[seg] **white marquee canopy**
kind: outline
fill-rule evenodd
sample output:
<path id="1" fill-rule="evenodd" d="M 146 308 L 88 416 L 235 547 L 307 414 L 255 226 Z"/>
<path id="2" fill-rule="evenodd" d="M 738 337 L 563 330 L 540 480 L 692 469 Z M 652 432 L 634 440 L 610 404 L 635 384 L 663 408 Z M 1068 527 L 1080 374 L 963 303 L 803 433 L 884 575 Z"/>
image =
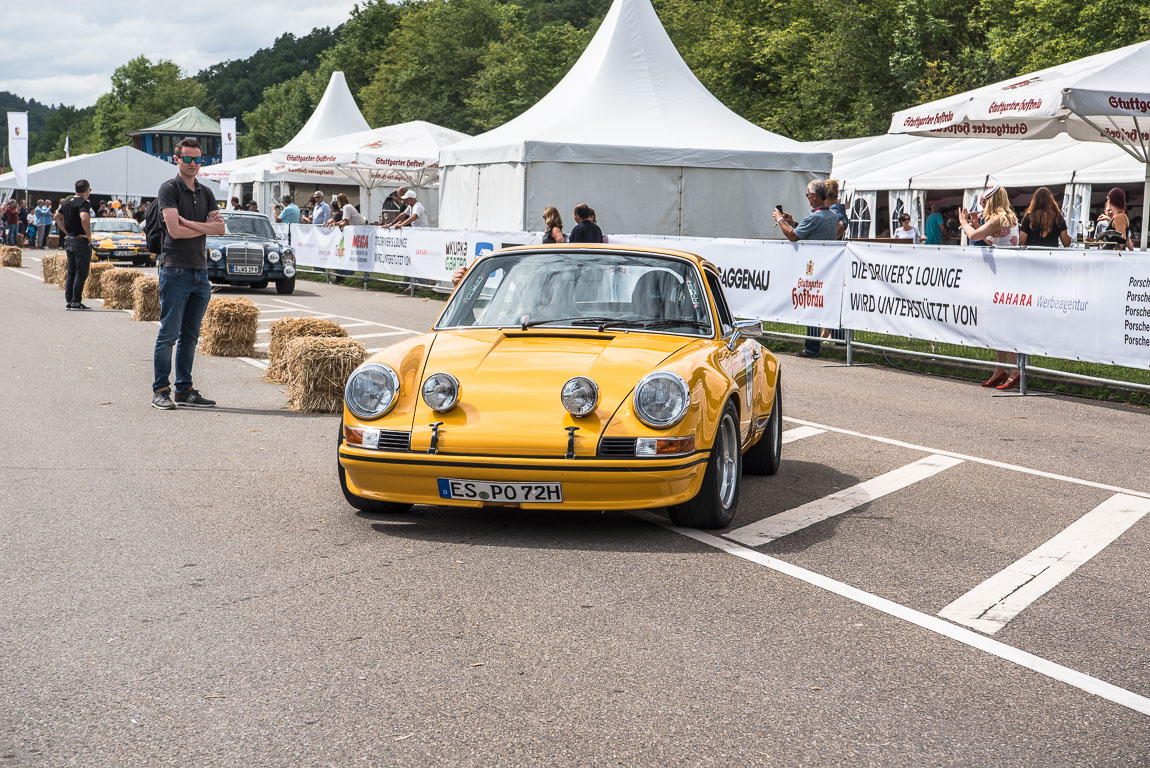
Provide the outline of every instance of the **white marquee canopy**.
<path id="1" fill-rule="evenodd" d="M 543 207 L 554 204 L 564 213 L 583 200 L 598 209 L 598 220 L 611 230 L 665 234 L 780 237 L 764 212 L 777 202 L 798 213 L 806 207 L 803 193 L 808 180 L 827 175 L 831 156 L 762 129 L 735 114 L 708 92 L 682 60 L 648 0 L 616 0 L 584 53 L 560 83 L 535 106 L 498 128 L 447 148 L 442 153 L 441 214 L 443 227 L 515 230 L 538 228 Z"/>

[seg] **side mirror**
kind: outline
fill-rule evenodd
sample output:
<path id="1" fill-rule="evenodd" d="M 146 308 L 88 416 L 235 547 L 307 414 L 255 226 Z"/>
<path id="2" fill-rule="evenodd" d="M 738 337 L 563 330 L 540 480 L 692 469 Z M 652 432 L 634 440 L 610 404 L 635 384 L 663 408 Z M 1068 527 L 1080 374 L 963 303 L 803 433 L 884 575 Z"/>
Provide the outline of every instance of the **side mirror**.
<path id="1" fill-rule="evenodd" d="M 758 339 L 762 337 L 762 322 L 759 320 L 738 320 L 734 321 L 734 329 L 730 339 L 727 344 L 727 348 L 733 351 L 738 339 L 742 336 Z"/>

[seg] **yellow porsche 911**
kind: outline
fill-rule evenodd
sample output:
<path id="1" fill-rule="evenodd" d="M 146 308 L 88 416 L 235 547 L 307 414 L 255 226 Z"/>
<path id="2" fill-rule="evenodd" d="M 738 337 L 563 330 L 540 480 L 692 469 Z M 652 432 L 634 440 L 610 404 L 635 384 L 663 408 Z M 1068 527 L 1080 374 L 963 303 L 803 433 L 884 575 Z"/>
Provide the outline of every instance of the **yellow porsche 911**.
<path id="1" fill-rule="evenodd" d="M 152 264 L 155 257 L 148 251 L 145 236 L 139 224 L 131 218 L 92 218 L 91 223 L 93 260 L 130 261 L 137 266 Z"/>
<path id="2" fill-rule="evenodd" d="M 779 468 L 782 441 L 780 372 L 777 358 L 758 343 L 759 321 L 734 321 L 724 298 L 718 269 L 693 254 L 667 250 L 591 245 L 527 246 L 494 252 L 477 260 L 452 296 L 430 333 L 398 343 L 374 355 L 348 378 L 338 451 L 339 479 L 350 505 L 367 512 L 405 512 L 414 504 L 606 510 L 668 507 L 672 520 L 679 525 L 708 528 L 727 526 L 737 510 L 742 474 L 774 474 Z"/>

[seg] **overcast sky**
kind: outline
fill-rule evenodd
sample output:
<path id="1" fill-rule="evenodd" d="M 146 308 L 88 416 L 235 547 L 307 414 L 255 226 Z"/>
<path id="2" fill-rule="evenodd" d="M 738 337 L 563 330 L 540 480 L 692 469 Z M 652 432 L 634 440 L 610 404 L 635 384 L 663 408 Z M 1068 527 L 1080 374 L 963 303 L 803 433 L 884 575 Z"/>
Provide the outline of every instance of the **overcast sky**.
<path id="1" fill-rule="evenodd" d="M 92 105 L 100 95 L 110 90 L 110 76 L 117 67 L 137 56 L 175 61 L 188 76 L 222 60 L 247 58 L 258 49 L 268 47 L 286 31 L 302 37 L 316 27 L 334 27 L 346 21 L 356 0 L 315 0 L 295 4 L 265 0 L 199 0 L 185 5 L 195 12 L 180 13 L 176 3 L 77 3 L 70 0 L 49 4 L 3 0 L 0 4 L 0 89 L 47 104 Z"/>

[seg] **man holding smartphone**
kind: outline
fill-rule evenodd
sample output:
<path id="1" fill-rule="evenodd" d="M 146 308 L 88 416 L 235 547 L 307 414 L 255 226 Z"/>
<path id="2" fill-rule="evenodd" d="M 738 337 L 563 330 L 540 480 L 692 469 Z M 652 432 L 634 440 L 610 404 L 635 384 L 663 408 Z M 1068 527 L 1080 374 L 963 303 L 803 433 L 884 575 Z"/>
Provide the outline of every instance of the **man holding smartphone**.
<path id="1" fill-rule="evenodd" d="M 204 160 L 198 140 L 187 138 L 178 143 L 174 151 L 179 175 L 161 184 L 156 200 L 162 216 L 164 231 L 158 265 L 161 317 L 154 355 L 153 407 L 166 410 L 176 407 L 212 407 L 217 403 L 202 396 L 192 385 L 192 367 L 202 319 L 210 299 L 205 247 L 207 235 L 224 235 L 225 225 L 212 191 L 198 181 L 197 174 Z M 169 383 L 173 346 L 177 346 L 175 365 L 176 378 L 174 397 Z"/>
<path id="2" fill-rule="evenodd" d="M 796 226 L 790 215 L 782 211 L 781 206 L 776 206 L 773 217 L 785 236 L 792 242 L 803 240 L 836 240 L 838 236 L 839 219 L 837 215 L 829 209 L 827 184 L 820 180 L 813 180 L 807 185 L 806 196 L 812 211 Z M 820 327 L 807 327 L 807 338 L 804 344 L 804 349 L 797 354 L 801 357 L 817 358 L 821 353 Z"/>

